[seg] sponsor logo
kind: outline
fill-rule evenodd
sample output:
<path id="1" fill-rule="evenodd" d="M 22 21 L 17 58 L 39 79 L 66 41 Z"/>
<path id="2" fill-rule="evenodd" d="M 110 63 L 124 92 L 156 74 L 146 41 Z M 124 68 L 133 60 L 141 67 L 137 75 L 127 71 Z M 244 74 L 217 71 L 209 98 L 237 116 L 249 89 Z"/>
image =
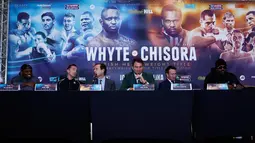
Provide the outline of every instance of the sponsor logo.
<path id="1" fill-rule="evenodd" d="M 120 75 L 120 81 L 122 81 L 124 79 L 125 75 Z"/>
<path id="2" fill-rule="evenodd" d="M 241 75 L 240 78 L 241 81 L 244 81 L 245 80 L 245 76 L 243 75 Z"/>
<path id="3" fill-rule="evenodd" d="M 49 9 L 51 8 L 52 4 L 37 4 L 37 6 L 42 8 Z"/>
<path id="4" fill-rule="evenodd" d="M 57 82 L 58 81 L 58 77 L 50 77 L 49 80 L 51 82 Z"/>
<path id="5" fill-rule="evenodd" d="M 144 14 L 144 11 L 142 10 L 128 10 L 128 13 L 131 14 Z"/>
<path id="6" fill-rule="evenodd" d="M 254 79 L 255 77 L 255 76 L 252 76 L 250 77 Z"/>
<path id="7" fill-rule="evenodd" d="M 200 76 L 196 79 L 201 80 L 205 80 L 205 76 Z"/>
<path id="8" fill-rule="evenodd" d="M 27 4 L 16 4 L 13 6 L 18 7 L 27 7 L 29 5 Z"/>
<path id="9" fill-rule="evenodd" d="M 194 4 L 185 4 L 185 8 L 188 9 L 196 9 L 196 5 Z"/>
<path id="10" fill-rule="evenodd" d="M 43 80 L 43 79 L 40 75 L 38 78 L 39 82 L 42 82 Z"/>
<path id="11" fill-rule="evenodd" d="M 222 10 L 223 9 L 223 5 L 221 4 L 210 4 L 209 7 L 210 10 Z"/>
<path id="12" fill-rule="evenodd" d="M 91 4 L 93 5 L 90 5 L 90 9 L 92 10 L 95 9 L 95 5 Z"/>
<path id="13" fill-rule="evenodd" d="M 144 14 L 153 14 L 153 11 L 150 9 L 145 9 L 143 10 Z"/>
<path id="14" fill-rule="evenodd" d="M 150 9 L 145 9 L 141 10 L 128 10 L 128 13 L 133 14 L 146 14 L 144 15 L 149 14 L 153 14 L 153 11 Z"/>
<path id="15" fill-rule="evenodd" d="M 78 80 L 81 81 L 86 81 L 86 77 L 79 77 Z"/>
<path id="16" fill-rule="evenodd" d="M 182 76 L 178 76 L 179 80 L 181 81 L 190 82 L 191 80 L 191 75 L 180 75 Z"/>
<path id="17" fill-rule="evenodd" d="M 162 74 L 153 74 L 154 79 L 160 81 L 164 80 L 164 75 Z M 120 81 L 122 81 L 124 79 L 125 75 L 120 75 Z"/>
<path id="18" fill-rule="evenodd" d="M 72 10 L 78 10 L 79 9 L 79 5 L 77 4 L 67 4 L 66 6 L 65 4 L 65 9 Z"/>
<path id="19" fill-rule="evenodd" d="M 154 74 L 153 76 L 155 80 L 164 80 L 164 75 L 162 74 Z"/>
<path id="20" fill-rule="evenodd" d="M 244 3 L 236 3 L 235 6 L 235 8 L 248 8 L 248 5 Z"/>

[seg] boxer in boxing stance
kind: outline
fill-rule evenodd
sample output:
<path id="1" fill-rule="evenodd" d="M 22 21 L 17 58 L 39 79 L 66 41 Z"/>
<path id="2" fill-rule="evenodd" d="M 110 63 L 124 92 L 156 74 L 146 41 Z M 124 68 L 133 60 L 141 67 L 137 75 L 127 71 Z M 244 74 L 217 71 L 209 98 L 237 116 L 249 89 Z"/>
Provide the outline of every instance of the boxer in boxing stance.
<path id="1" fill-rule="evenodd" d="M 205 53 L 206 51 L 209 55 L 210 53 L 209 58 L 213 58 L 211 56 L 211 54 L 215 53 L 218 55 L 215 57 L 219 57 L 219 54 L 223 52 L 224 48 L 223 46 L 223 42 L 227 40 L 227 38 L 223 31 L 221 31 L 218 27 L 214 26 L 216 25 L 216 17 L 215 13 L 211 10 L 205 10 L 201 13 L 200 18 L 200 22 L 201 26 L 192 30 L 189 37 L 188 43 L 196 48 L 197 54 L 198 57 L 202 56 L 201 53 Z M 207 57 L 209 56 L 207 55 L 202 55 Z"/>

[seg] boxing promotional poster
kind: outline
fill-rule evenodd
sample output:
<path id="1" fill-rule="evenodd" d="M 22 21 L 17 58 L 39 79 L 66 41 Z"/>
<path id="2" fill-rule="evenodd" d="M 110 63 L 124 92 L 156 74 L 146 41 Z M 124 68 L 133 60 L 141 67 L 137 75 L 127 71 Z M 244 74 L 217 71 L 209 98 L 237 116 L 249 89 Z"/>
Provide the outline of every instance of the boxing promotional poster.
<path id="1" fill-rule="evenodd" d="M 37 76 L 42 83 L 46 83 L 57 82 L 58 78 L 65 75 L 66 67 L 70 64 L 74 63 L 78 66 L 79 72 L 78 78 L 86 83 L 90 83 L 93 78 L 93 65 L 96 63 L 105 63 L 107 67 L 107 77 L 116 81 L 117 86 L 119 86 L 126 73 L 131 71 L 131 62 L 134 57 L 140 57 L 145 63 L 145 71 L 153 73 L 156 81 L 161 81 L 165 79 L 164 69 L 169 65 L 177 67 L 178 78 L 187 82 L 191 82 L 198 87 L 202 87 L 205 76 L 209 73 L 215 62 L 219 58 L 224 59 L 228 65 L 228 70 L 236 74 L 241 82 L 246 85 L 255 85 L 255 76 L 254 72 L 255 66 L 255 3 L 249 2 L 244 3 L 232 2 L 200 2 L 188 3 L 184 1 L 171 1 L 167 0 L 155 1 L 135 1 L 128 3 L 121 3 L 117 1 L 111 2 L 103 0 L 95 2 L 91 0 L 70 1 L 24 2 L 15 0 L 10 3 L 9 8 L 8 70 L 7 79 L 9 80 L 14 76 L 19 74 L 20 66 L 25 63 L 32 65 L 33 69 L 33 74 Z"/>

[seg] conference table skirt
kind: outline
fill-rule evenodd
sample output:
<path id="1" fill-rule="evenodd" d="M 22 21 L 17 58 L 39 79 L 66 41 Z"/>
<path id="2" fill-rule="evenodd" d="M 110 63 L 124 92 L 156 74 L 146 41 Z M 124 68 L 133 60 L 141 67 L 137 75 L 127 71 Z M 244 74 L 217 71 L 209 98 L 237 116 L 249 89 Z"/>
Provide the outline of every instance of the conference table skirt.
<path id="1" fill-rule="evenodd" d="M 135 91 L 127 92 L 123 91 L 107 92 L 16 92 L 0 92 L 0 112 L 1 116 L 0 121 L 1 131 L 5 134 L 0 134 L 4 138 L 60 138 L 77 142 L 90 142 L 90 123 L 93 123 L 93 142 L 97 143 L 110 139 L 133 138 L 166 139 L 171 139 L 189 143 L 194 138 L 200 138 L 220 136 L 228 136 L 255 135 L 255 123 L 254 125 L 255 115 L 253 114 L 255 107 L 255 97 L 253 88 L 248 90 L 226 91 L 205 91 L 201 90 L 197 91 Z"/>

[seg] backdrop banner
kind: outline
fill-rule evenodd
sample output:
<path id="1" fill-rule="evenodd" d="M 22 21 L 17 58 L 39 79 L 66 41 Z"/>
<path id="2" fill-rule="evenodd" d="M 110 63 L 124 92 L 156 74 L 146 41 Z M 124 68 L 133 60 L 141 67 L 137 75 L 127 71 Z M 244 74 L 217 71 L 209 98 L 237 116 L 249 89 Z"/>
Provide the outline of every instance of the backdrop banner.
<path id="1" fill-rule="evenodd" d="M 77 65 L 79 70 L 78 78 L 87 83 L 91 83 L 93 76 L 93 64 L 98 63 L 105 63 L 107 67 L 107 76 L 116 82 L 118 88 L 125 74 L 131 71 L 131 62 L 134 57 L 140 57 L 145 63 L 145 71 L 153 73 L 155 80 L 159 82 L 165 79 L 165 68 L 170 65 L 176 66 L 179 79 L 184 81 L 191 82 L 198 88 L 202 88 L 204 78 L 211 70 L 215 62 L 218 58 L 222 58 L 227 61 L 228 67 L 228 71 L 233 72 L 244 85 L 255 85 L 255 64 L 254 60 L 255 52 L 255 33 L 251 30 L 255 30 L 255 2 L 197 2 L 175 0 L 171 1 L 167 0 L 155 1 L 143 1 L 131 0 L 127 2 L 112 0 L 72 0 L 33 1 L 29 0 L 24 1 L 16 0 L 12 0 L 9 5 L 9 32 L 8 63 L 7 78 L 9 82 L 13 77 L 19 74 L 21 65 L 25 63 L 32 65 L 34 75 L 38 77 L 42 83 L 56 83 L 60 75 L 65 75 L 66 69 L 68 65 L 73 63 Z"/>

